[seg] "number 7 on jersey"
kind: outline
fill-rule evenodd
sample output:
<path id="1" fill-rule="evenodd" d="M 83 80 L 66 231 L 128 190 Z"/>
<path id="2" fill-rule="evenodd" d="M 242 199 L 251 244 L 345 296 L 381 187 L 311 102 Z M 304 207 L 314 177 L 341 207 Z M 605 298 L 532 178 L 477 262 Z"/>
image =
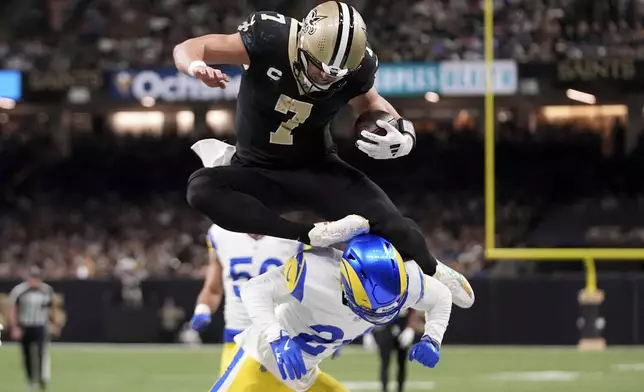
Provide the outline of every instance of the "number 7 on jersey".
<path id="1" fill-rule="evenodd" d="M 293 145 L 293 138 L 292 131 L 301 124 L 310 116 L 313 104 L 296 100 L 285 95 L 281 94 L 275 106 L 275 110 L 286 115 L 290 112 L 294 113 L 293 117 L 290 119 L 281 123 L 278 129 L 270 134 L 270 143 L 285 145 Z"/>

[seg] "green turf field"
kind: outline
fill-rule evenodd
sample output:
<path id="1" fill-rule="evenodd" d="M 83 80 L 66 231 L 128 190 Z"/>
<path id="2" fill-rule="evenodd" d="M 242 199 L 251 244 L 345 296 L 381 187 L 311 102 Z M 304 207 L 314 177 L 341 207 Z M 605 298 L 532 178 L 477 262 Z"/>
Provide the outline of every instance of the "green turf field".
<path id="1" fill-rule="evenodd" d="M 560 348 L 484 347 L 478 348 L 444 346 L 441 363 L 437 369 L 426 369 L 414 364 L 410 365 L 409 391 L 482 392 L 564 392 L 644 392 L 644 348 L 616 348 L 600 353 L 582 353 L 572 348 Z M 196 348 L 183 348 L 179 346 L 82 346 L 54 344 L 52 348 L 52 392 L 160 392 L 207 391 L 216 379 L 219 349 L 215 346 Z M 347 348 L 341 359 L 325 361 L 323 368 L 355 391 L 377 391 L 377 358 L 357 347 Z M 0 346 L 0 392 L 26 392 L 20 365 L 17 345 Z"/>

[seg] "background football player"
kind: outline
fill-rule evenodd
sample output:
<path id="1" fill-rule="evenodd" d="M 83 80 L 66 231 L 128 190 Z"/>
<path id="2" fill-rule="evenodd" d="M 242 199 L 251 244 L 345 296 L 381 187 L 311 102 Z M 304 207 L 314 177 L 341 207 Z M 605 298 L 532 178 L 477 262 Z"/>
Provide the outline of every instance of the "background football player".
<path id="1" fill-rule="evenodd" d="M 316 6 L 302 22 L 274 12 L 254 12 L 232 35 L 212 34 L 188 40 L 174 47 L 174 59 L 178 70 L 202 80 L 207 86 L 225 88 L 229 78 L 219 70 L 206 64 L 236 64 L 244 67 L 238 98 L 235 123 L 237 143 L 230 165 L 202 168 L 190 176 L 187 194 L 189 203 L 219 225 L 233 231 L 258 233 L 296 240 L 316 246 L 325 246 L 346 241 L 358 234 L 369 231 L 382 236 L 396 244 L 405 259 L 414 259 L 429 274 L 444 282 L 453 291 L 455 304 L 470 308 L 474 300 L 473 292 L 466 278 L 437 261 L 428 249 L 422 232 L 413 221 L 404 218 L 386 194 L 364 174 L 341 160 L 336 154 L 329 129 L 330 122 L 341 108 L 350 103 L 357 114 L 375 110 L 386 111 L 398 120 L 395 126 L 383 121 L 376 123 L 386 131 L 386 137 L 362 131 L 364 137 L 373 142 L 357 141 L 358 147 L 375 160 L 397 158 L 410 154 L 416 139 L 413 123 L 404 119 L 377 91 L 374 82 L 379 60 L 368 44 L 365 22 L 357 11 L 345 3 L 330 1 Z M 332 222 L 316 225 L 301 224 L 283 218 L 279 215 L 299 207 L 309 209 Z"/>
<path id="2" fill-rule="evenodd" d="M 408 351 L 414 341 L 416 334 L 416 330 L 422 329 L 422 322 L 418 316 L 420 314 L 412 309 L 404 309 L 396 320 L 389 324 L 375 327 L 372 332 L 367 333 L 363 337 L 363 345 L 369 351 L 379 351 L 380 361 L 379 377 L 381 382 L 382 392 L 387 392 L 389 389 L 389 367 L 392 353 L 395 353 L 397 365 L 397 392 L 403 392 L 407 374 L 406 370 Z"/>
<path id="3" fill-rule="evenodd" d="M 209 251 L 209 265 L 203 287 L 198 297 L 194 314 L 191 320 L 191 327 L 198 332 L 204 331 L 211 321 L 211 314 L 217 310 L 221 302 L 222 294 L 225 295 L 224 318 L 225 326 L 223 339 L 224 345 L 220 364 L 221 374 L 226 369 L 234 354 L 234 336 L 250 326 L 251 322 L 241 301 L 239 289 L 242 283 L 275 267 L 281 266 L 285 261 L 302 250 L 304 245 L 295 241 L 266 236 L 231 232 L 212 224 L 207 234 L 207 243 Z"/>
<path id="4" fill-rule="evenodd" d="M 377 325 L 387 324 L 397 318 L 401 310 L 411 307 L 426 312 L 426 323 L 423 337 L 410 351 L 409 359 L 433 368 L 439 361 L 440 347 L 451 313 L 451 294 L 448 288 L 434 278 L 425 275 L 414 261 L 404 262 L 392 244 L 380 237 L 370 234 L 358 236 L 350 242 L 344 252 L 329 248 L 315 248 L 302 252 L 282 266 L 250 280 L 242 288 L 242 300 L 253 324 L 235 338 L 239 348 L 227 371 L 212 388 L 211 392 L 299 391 L 328 392 L 348 391 L 338 381 L 319 370 L 318 364 L 333 353 L 339 347 L 352 341 Z"/>

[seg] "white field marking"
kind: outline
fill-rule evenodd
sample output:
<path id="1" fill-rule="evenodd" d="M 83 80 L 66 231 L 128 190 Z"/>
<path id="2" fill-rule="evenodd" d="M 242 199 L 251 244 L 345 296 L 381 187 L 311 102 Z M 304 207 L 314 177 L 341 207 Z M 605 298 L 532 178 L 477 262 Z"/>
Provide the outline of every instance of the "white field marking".
<path id="1" fill-rule="evenodd" d="M 617 364 L 612 366 L 613 369 L 618 371 L 627 372 L 644 372 L 644 363 L 626 363 L 622 364 Z"/>
<path id="2" fill-rule="evenodd" d="M 580 372 L 559 371 L 553 370 L 547 371 L 533 371 L 511 372 L 493 373 L 488 376 L 492 379 L 499 381 L 520 381 L 543 382 L 564 382 L 573 381 L 579 378 L 581 374 Z"/>
<path id="3" fill-rule="evenodd" d="M 380 391 L 381 386 L 380 382 L 374 381 L 348 381 L 342 383 L 346 388 L 352 391 Z M 434 382 L 414 381 L 407 381 L 405 384 L 405 390 L 427 390 L 434 389 L 436 385 Z M 397 387 L 397 383 L 394 381 L 390 381 L 388 387 L 389 390 L 395 390 Z"/>
<path id="4" fill-rule="evenodd" d="M 54 350 L 96 351 L 101 352 L 145 352 L 156 351 L 179 352 L 186 352 L 213 351 L 218 352 L 223 349 L 223 344 L 217 344 L 188 345 L 176 344 L 157 344 L 135 343 L 81 343 L 59 342 L 54 342 L 52 346 Z M 360 345 L 354 347 L 348 346 L 342 348 L 341 356 L 348 355 L 377 355 L 363 349 Z M 2 342 L 8 346 L 14 346 L 18 347 L 18 344 L 14 342 Z"/>
<path id="5" fill-rule="evenodd" d="M 85 351 L 108 352 L 125 352 L 129 353 L 161 351 L 162 352 L 204 352 L 208 351 L 220 352 L 224 347 L 219 344 L 197 345 L 167 344 L 149 344 L 127 343 L 80 343 L 58 342 L 53 342 L 52 347 L 53 351 Z M 4 342 L 8 346 L 14 346 L 18 348 L 19 344 L 15 342 Z"/>
<path id="6" fill-rule="evenodd" d="M 160 344 L 138 343 L 83 343 L 61 342 L 54 342 L 53 346 L 63 348 L 82 348 L 102 350 L 120 350 L 127 351 L 145 349 L 166 349 L 180 351 L 221 349 L 222 344 L 203 344 L 194 346 L 190 346 L 178 344 Z M 509 345 L 497 346 L 463 345 L 443 345 L 443 349 L 455 352 L 469 351 L 492 352 L 511 352 L 517 350 L 522 350 L 530 352 L 578 352 L 577 346 L 531 346 Z M 341 351 L 348 353 L 355 354 L 368 354 L 360 345 L 344 346 Z M 607 351 L 616 350 L 642 350 L 642 346 L 610 346 Z M 2 342 L 10 346 L 17 345 L 15 342 Z"/>

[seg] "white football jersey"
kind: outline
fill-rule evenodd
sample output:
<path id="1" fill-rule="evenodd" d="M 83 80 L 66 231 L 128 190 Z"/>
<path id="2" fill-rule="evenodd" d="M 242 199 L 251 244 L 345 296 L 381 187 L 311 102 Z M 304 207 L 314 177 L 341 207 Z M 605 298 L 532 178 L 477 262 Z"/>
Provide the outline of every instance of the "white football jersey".
<path id="1" fill-rule="evenodd" d="M 244 282 L 273 268 L 278 267 L 303 249 L 304 245 L 296 241 L 267 236 L 256 239 L 245 233 L 231 232 L 213 224 L 208 231 L 207 241 L 209 250 L 215 252 L 222 267 L 222 278 L 224 286 L 225 303 L 224 312 L 226 335 L 235 335 L 248 327 L 251 323 L 240 297 L 239 288 Z"/>
<path id="2" fill-rule="evenodd" d="M 349 343 L 373 328 L 372 324 L 360 318 L 343 303 L 340 263 L 343 252 L 329 248 L 314 248 L 299 254 L 286 263 L 279 277 L 277 271 L 268 274 L 259 279 L 268 283 L 270 279 L 285 279 L 289 292 L 277 306 L 275 314 L 281 327 L 300 345 L 308 372 L 301 380 L 283 380 L 287 386 L 297 391 L 304 391 L 311 387 L 318 374 L 318 364 L 343 345 Z M 264 332 L 254 324 L 234 338 L 240 347 L 274 374 L 277 378 L 281 379 L 270 345 Z M 425 284 L 424 275 L 415 262 L 405 262 L 409 281 L 407 301 L 404 308 L 412 307 L 423 295 Z M 279 282 L 271 281 L 277 286 Z"/>

